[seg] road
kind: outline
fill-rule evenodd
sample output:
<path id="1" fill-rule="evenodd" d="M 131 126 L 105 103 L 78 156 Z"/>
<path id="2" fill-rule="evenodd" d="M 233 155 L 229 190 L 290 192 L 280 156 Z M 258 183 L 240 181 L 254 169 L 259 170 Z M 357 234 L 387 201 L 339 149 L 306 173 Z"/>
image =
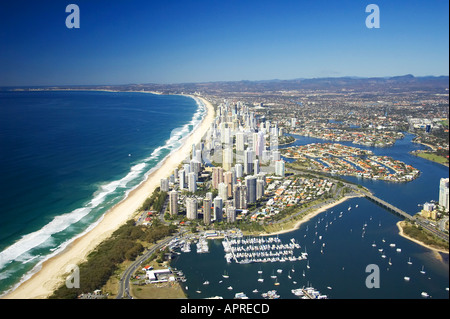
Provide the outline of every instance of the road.
<path id="1" fill-rule="evenodd" d="M 176 234 L 166 238 L 157 244 L 153 246 L 142 255 L 137 258 L 124 272 L 119 282 L 119 287 L 118 294 L 115 299 L 132 299 L 132 298 L 129 292 L 130 283 L 130 279 L 136 270 L 140 267 L 142 263 L 146 260 L 155 252 L 161 248 L 169 243 L 172 239 L 181 235 L 182 234 L 176 233 Z"/>

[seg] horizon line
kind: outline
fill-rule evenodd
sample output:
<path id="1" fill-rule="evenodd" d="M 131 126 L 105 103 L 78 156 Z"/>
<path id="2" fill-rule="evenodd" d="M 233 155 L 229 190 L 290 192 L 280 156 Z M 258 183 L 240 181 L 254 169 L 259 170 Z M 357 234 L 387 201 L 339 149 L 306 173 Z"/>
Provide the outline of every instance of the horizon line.
<path id="1" fill-rule="evenodd" d="M 302 77 L 286 79 L 280 79 L 276 78 L 270 79 L 250 80 L 246 79 L 236 80 L 215 80 L 209 81 L 187 82 L 173 82 L 167 83 L 159 82 L 136 83 L 108 84 L 62 84 L 40 85 L 4 85 L 0 86 L 2 88 L 24 88 L 41 87 L 39 88 L 48 87 L 60 87 L 95 86 L 118 86 L 141 85 L 172 85 L 195 84 L 218 83 L 247 82 L 264 82 L 285 81 L 308 80 L 331 79 L 385 79 L 405 77 L 422 78 L 434 78 L 449 77 L 449 75 L 432 75 L 416 76 L 412 74 L 408 73 L 408 74 L 385 76 L 354 76 L 350 75 L 344 76 L 334 76 L 312 77 Z"/>

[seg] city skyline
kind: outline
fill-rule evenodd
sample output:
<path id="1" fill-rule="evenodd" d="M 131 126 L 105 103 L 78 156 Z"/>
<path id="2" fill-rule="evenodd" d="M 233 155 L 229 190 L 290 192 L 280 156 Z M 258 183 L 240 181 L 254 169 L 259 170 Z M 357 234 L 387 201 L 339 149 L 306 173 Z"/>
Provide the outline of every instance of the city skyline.
<path id="1" fill-rule="evenodd" d="M 109 3 L 104 1 L 89 2 L 80 0 L 75 2 L 80 8 L 80 28 L 68 29 L 65 23 L 71 12 L 66 12 L 67 3 L 18 1 L 13 3 L 3 3 L 0 7 L 0 38 L 5 47 L 0 54 L 1 86 L 96 85 L 116 85 L 134 83 L 190 83 L 226 81 L 335 77 L 353 76 L 358 77 L 380 77 L 410 74 L 417 76 L 433 76 L 448 75 L 448 13 L 449 3 L 444 1 L 397 1 L 393 3 L 386 1 L 376 1 L 380 11 L 380 28 L 368 28 L 365 23 L 368 15 L 366 8 L 370 3 L 310 1 L 250 1 L 242 2 L 232 1 L 210 2 L 206 1 L 159 3 L 142 1 Z"/>

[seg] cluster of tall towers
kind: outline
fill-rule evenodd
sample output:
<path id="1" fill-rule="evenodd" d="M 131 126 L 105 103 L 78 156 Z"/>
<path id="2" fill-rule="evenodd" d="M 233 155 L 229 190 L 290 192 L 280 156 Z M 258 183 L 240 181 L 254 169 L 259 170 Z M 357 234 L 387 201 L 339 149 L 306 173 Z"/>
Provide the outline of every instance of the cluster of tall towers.
<path id="1" fill-rule="evenodd" d="M 258 124 L 257 117 L 243 104 L 239 102 L 234 105 L 226 101 L 218 106 L 215 119 L 201 143 L 192 146 L 191 156 L 188 163 L 184 163 L 181 169 L 177 169 L 171 177 L 165 181 L 161 180 L 161 190 L 169 191 L 169 180 L 173 183 L 178 182 L 178 190 L 186 190 L 194 194 L 197 190 L 198 175 L 202 170 L 203 165 L 212 165 L 211 180 L 211 190 L 217 190 L 217 195 L 214 199 L 211 191 L 202 199 L 187 196 L 185 200 L 186 214 L 188 219 L 197 219 L 199 205 L 202 209 L 204 222 L 208 225 L 213 221 L 222 221 L 224 214 L 229 222 L 234 222 L 236 218 L 236 210 L 245 209 L 263 196 L 266 184 L 266 174 L 261 171 L 261 165 L 275 165 L 275 175 L 284 176 L 284 162 L 280 158 L 280 153 L 278 149 L 278 137 L 280 133 L 277 123 L 262 121 Z M 176 189 L 169 192 L 170 213 L 174 215 L 178 214 L 179 193 Z"/>

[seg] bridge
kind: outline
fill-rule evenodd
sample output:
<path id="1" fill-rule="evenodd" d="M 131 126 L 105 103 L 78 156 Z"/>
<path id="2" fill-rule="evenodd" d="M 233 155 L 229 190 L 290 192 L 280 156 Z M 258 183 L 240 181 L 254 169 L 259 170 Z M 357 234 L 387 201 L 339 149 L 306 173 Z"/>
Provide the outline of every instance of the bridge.
<path id="1" fill-rule="evenodd" d="M 438 237 L 448 242 L 450 237 L 444 232 L 440 231 L 434 227 L 430 226 L 423 218 L 412 216 L 400 209 L 377 197 L 372 194 L 367 194 L 366 192 L 365 197 L 372 201 L 376 203 L 387 210 L 408 220 L 413 221 L 419 225 L 424 229 L 432 233 Z"/>
<path id="2" fill-rule="evenodd" d="M 372 194 L 365 194 L 365 197 L 381 206 L 386 209 L 406 219 L 411 220 L 415 220 L 415 217 L 414 217 L 402 210 L 377 197 Z"/>

